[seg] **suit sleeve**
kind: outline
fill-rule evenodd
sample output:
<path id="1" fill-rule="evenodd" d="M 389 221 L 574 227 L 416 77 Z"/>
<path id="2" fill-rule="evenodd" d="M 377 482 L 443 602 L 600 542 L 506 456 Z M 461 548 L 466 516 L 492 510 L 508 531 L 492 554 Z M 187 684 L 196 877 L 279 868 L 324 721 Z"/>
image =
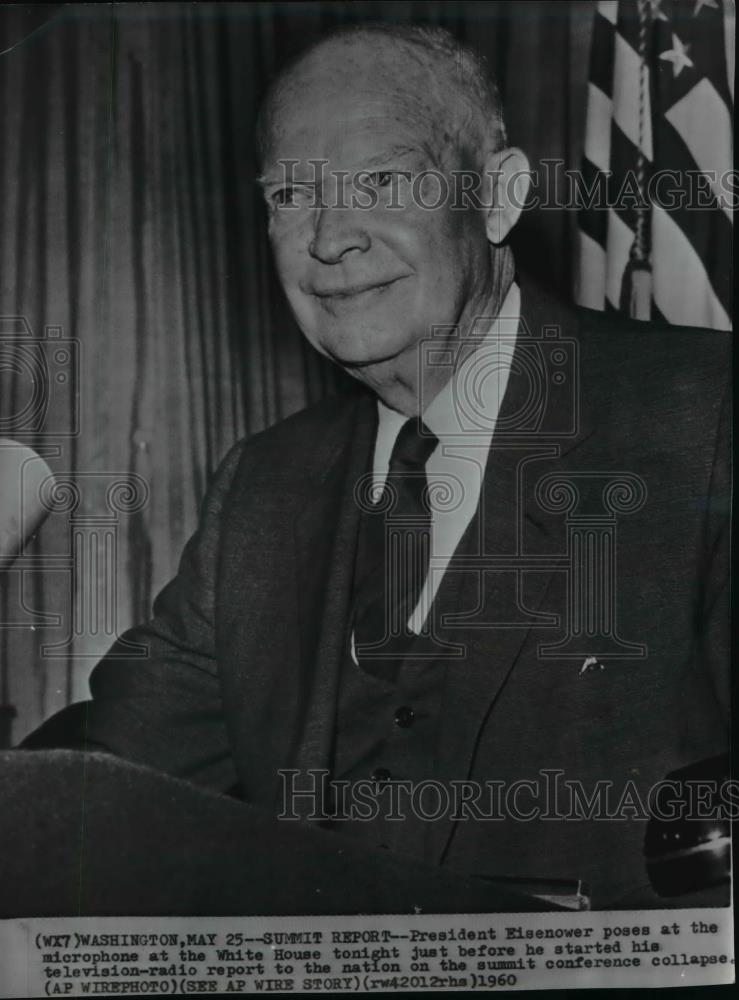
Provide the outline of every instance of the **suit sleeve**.
<path id="1" fill-rule="evenodd" d="M 177 575 L 156 597 L 151 620 L 126 632 L 97 665 L 90 676 L 91 700 L 73 704 L 52 717 L 23 741 L 21 749 L 59 748 L 104 751 L 217 790 L 228 791 L 237 781 L 225 724 L 215 652 L 214 627 L 215 592 L 222 507 L 243 450 L 242 443 L 229 452 L 215 476 L 202 507 L 198 529 L 184 549 Z M 131 655 L 131 643 L 146 647 L 142 656 Z"/>

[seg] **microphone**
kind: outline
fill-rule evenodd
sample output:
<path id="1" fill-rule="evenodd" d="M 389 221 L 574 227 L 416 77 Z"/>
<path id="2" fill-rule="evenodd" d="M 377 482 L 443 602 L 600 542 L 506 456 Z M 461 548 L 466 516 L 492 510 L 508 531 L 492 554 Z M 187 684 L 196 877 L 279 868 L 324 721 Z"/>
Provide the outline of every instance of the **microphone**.
<path id="1" fill-rule="evenodd" d="M 43 483 L 54 476 L 45 460 L 30 447 L 6 438 L 0 438 L 0 572 L 8 570 L 30 539 L 36 534 L 49 512 L 41 501 L 40 490 Z"/>
<path id="2" fill-rule="evenodd" d="M 652 814 L 647 826 L 644 845 L 647 872 L 653 889 L 661 897 L 671 897 L 706 889 L 731 879 L 731 840 L 730 821 L 722 792 L 730 777 L 729 755 L 725 754 L 701 761 L 668 774 L 666 779 L 673 787 L 663 786 L 657 798 L 660 813 L 665 817 L 676 813 L 675 818 L 660 818 Z"/>
<path id="3" fill-rule="evenodd" d="M 0 585 L 3 579 L 2 574 L 10 568 L 27 543 L 39 529 L 50 511 L 41 503 L 40 488 L 45 481 L 54 479 L 48 464 L 32 448 L 7 438 L 0 438 Z M 12 704 L 5 704 L 0 692 L 0 748 L 10 745 L 11 723 L 17 712 Z M 3 678 L 3 691 L 7 681 Z"/>

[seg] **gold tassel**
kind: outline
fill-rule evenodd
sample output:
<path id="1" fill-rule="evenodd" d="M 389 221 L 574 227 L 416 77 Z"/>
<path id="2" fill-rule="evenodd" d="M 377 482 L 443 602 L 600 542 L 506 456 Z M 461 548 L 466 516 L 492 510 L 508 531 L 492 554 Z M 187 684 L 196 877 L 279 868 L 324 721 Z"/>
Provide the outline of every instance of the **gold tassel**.
<path id="1" fill-rule="evenodd" d="M 631 270 L 631 288 L 629 304 L 629 314 L 631 318 L 639 320 L 649 320 L 651 316 L 652 278 L 651 270 L 648 266 L 638 265 Z"/>
<path id="2" fill-rule="evenodd" d="M 651 266 L 647 260 L 629 260 L 623 273 L 619 307 L 621 312 L 633 319 L 642 320 L 651 320 L 651 312 L 652 280 Z"/>

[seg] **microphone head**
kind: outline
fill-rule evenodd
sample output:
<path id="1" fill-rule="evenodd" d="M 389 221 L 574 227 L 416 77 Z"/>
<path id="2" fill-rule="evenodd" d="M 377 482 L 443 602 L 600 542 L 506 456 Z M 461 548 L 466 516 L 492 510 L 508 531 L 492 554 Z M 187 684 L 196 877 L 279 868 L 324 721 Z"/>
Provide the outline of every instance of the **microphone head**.
<path id="1" fill-rule="evenodd" d="M 644 851 L 648 875 L 653 888 L 659 896 L 669 897 L 702 890 L 729 880 L 731 875 L 731 840 L 730 823 L 722 796 L 722 785 L 729 780 L 730 769 L 728 754 L 701 761 L 667 775 L 666 782 L 656 799 L 662 817 L 653 815 L 648 822 L 644 845 Z"/>
<path id="2" fill-rule="evenodd" d="M 39 529 L 49 512 L 41 498 L 41 485 L 54 476 L 47 464 L 32 448 L 9 439 L 0 438 L 0 571 L 8 569 L 27 543 Z"/>

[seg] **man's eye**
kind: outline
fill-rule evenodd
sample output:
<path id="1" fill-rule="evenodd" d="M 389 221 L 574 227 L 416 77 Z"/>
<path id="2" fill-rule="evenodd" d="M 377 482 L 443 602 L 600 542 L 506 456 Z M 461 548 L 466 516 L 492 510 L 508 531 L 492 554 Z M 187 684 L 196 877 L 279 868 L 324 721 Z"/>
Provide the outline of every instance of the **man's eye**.
<path id="1" fill-rule="evenodd" d="M 275 191 L 270 197 L 271 203 L 275 208 L 279 208 L 293 206 L 297 204 L 295 198 L 293 189 L 289 188 L 285 188 Z"/>

